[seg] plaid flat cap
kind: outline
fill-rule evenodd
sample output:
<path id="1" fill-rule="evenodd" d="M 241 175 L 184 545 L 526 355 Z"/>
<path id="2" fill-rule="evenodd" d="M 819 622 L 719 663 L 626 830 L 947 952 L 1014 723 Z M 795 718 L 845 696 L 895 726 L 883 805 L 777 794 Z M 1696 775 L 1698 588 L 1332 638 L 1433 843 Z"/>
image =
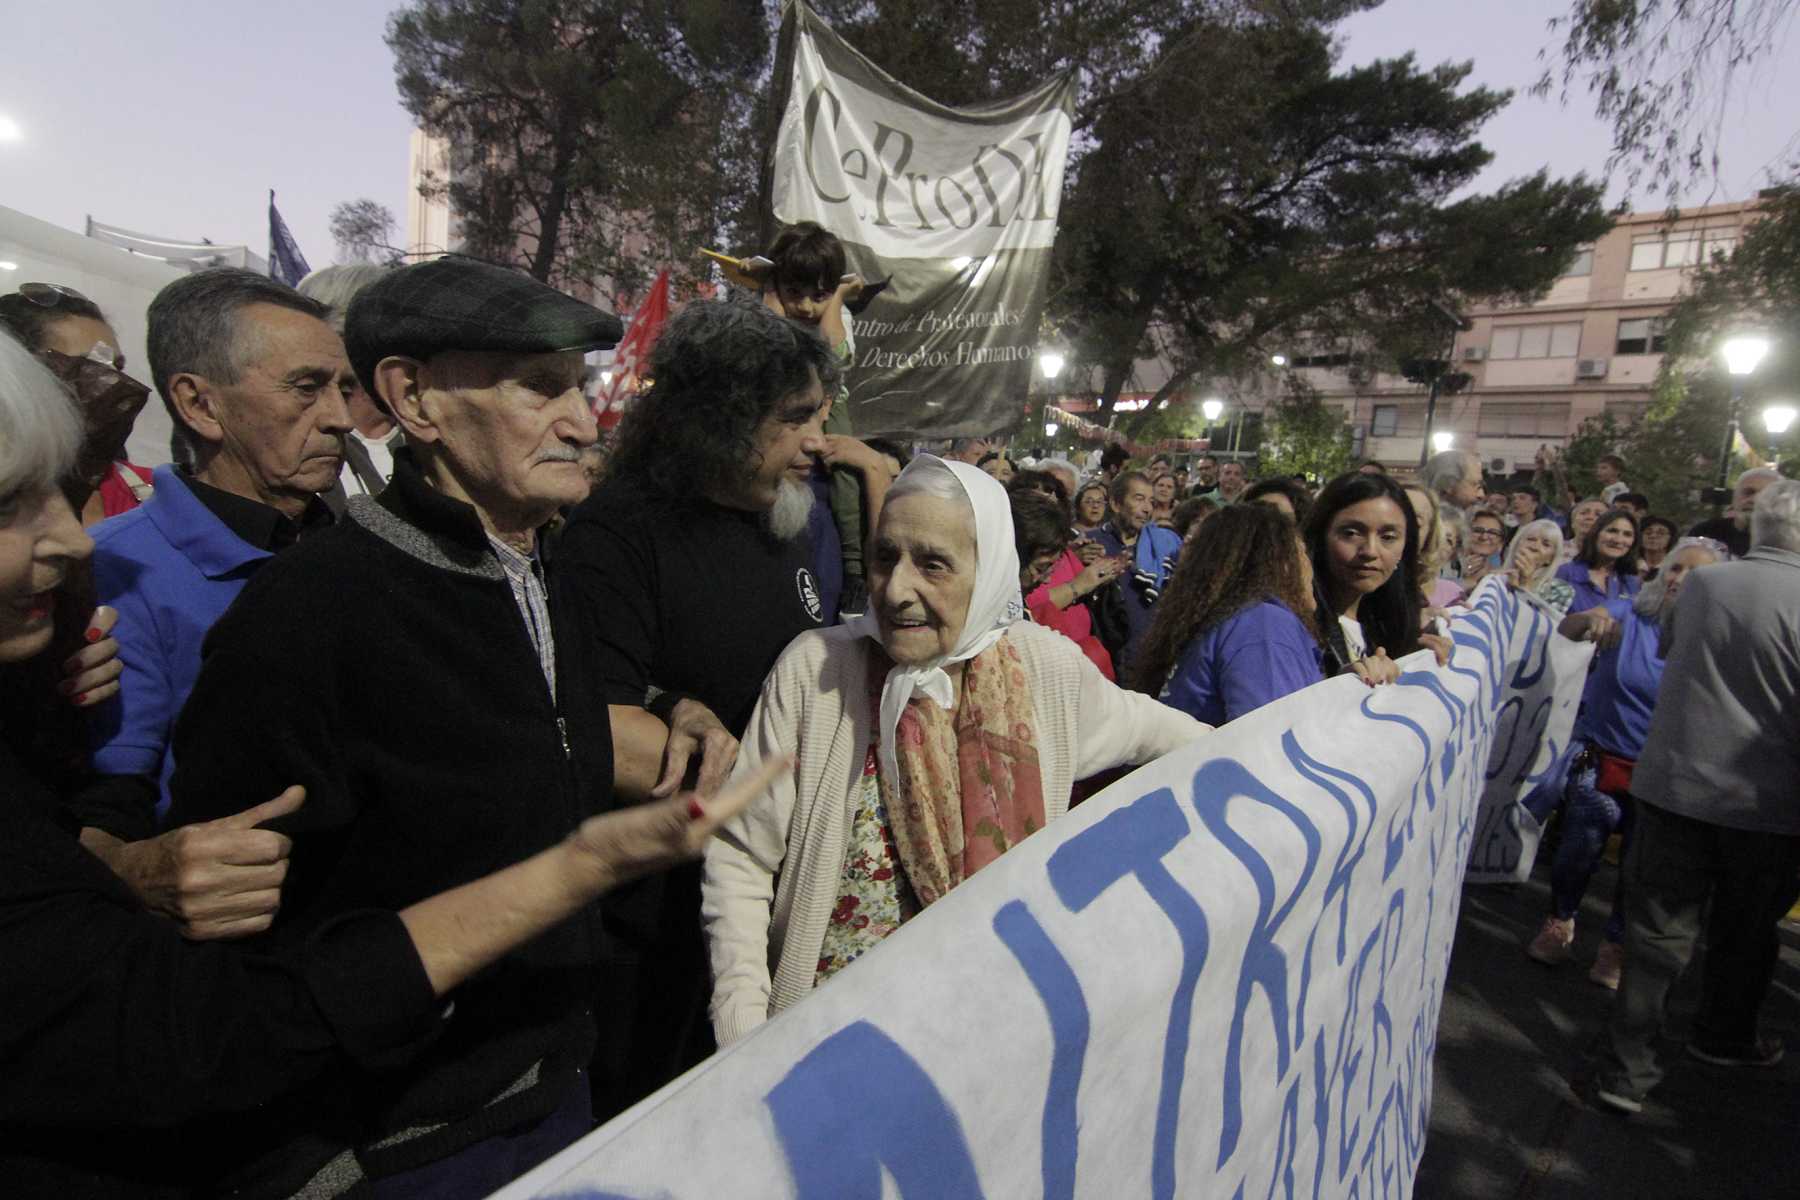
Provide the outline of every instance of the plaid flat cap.
<path id="1" fill-rule="evenodd" d="M 423 361 L 439 352 L 448 350 L 535 353 L 601 349 L 616 345 L 623 333 L 619 318 L 566 295 L 524 273 L 461 256 L 452 255 L 391 271 L 356 294 L 346 313 L 344 339 L 351 364 L 366 388 L 374 392 L 373 369 L 386 356 L 405 356 Z"/>

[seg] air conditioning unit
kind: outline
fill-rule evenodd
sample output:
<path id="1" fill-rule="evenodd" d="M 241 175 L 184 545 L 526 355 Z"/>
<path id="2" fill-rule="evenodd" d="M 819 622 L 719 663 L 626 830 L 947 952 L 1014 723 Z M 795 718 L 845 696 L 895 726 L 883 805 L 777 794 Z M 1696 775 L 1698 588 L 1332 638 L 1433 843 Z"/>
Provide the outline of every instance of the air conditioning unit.
<path id="1" fill-rule="evenodd" d="M 1466 362 L 1481 362 L 1487 357 L 1487 348 L 1480 346 L 1468 346 L 1462 350 L 1462 359 Z"/>
<path id="2" fill-rule="evenodd" d="M 1591 359 L 1579 359 L 1577 363 L 1576 375 L 1577 379 L 1602 379 L 1606 378 L 1608 366 L 1608 360 L 1604 358 L 1595 358 Z"/>
<path id="3" fill-rule="evenodd" d="M 1512 469 L 1505 458 L 1495 457 L 1489 461 L 1488 471 L 1490 475 L 1498 476 L 1510 474 Z"/>

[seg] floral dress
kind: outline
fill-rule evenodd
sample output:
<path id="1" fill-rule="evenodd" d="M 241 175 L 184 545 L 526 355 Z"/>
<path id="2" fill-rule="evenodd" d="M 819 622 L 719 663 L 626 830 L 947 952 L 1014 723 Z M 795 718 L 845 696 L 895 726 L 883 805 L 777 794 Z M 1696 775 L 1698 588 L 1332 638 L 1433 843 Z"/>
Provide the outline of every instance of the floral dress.
<path id="1" fill-rule="evenodd" d="M 840 880 L 839 896 L 824 935 L 815 978 L 815 986 L 851 963 L 920 911 L 920 906 L 906 879 L 879 786 L 876 744 L 871 740 L 851 822 L 845 863 Z"/>

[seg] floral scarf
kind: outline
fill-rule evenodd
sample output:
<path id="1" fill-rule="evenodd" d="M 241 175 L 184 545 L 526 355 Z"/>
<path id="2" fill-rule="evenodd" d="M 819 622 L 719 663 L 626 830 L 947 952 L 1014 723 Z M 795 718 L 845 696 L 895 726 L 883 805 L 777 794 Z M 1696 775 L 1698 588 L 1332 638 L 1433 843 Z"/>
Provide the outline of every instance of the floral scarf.
<path id="1" fill-rule="evenodd" d="M 898 780 L 881 775 L 880 786 L 903 867 L 921 906 L 927 906 L 1045 824 L 1045 809 L 1032 694 L 1016 648 L 1004 637 L 968 661 L 964 670 L 960 703 L 950 710 L 922 696 L 909 701 L 900 718 L 895 738 Z"/>

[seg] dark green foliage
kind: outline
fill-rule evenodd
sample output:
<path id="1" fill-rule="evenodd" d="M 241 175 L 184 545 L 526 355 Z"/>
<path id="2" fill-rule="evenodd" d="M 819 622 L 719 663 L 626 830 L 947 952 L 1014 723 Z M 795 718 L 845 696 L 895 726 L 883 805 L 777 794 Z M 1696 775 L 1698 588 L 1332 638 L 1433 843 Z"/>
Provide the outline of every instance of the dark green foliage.
<path id="1" fill-rule="evenodd" d="M 455 148 L 450 179 L 439 180 L 460 220 L 460 244 L 472 254 L 524 266 L 537 278 L 576 284 L 604 275 L 628 290 L 642 283 L 664 262 L 691 271 L 698 247 L 729 236 L 746 212 L 754 187 L 755 159 L 748 132 L 751 87 L 767 69 L 769 31 L 763 7 L 752 0 L 415 0 L 390 18 L 388 36 L 403 104 L 428 130 L 448 136 Z"/>

